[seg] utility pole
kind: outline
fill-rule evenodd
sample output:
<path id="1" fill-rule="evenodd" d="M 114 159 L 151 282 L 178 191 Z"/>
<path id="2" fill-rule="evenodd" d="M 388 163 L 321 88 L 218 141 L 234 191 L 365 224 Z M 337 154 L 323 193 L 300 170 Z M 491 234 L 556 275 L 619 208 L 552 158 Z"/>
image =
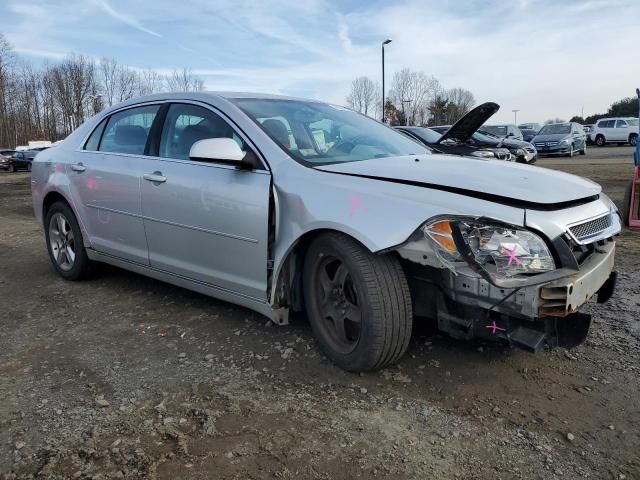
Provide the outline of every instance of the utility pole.
<path id="1" fill-rule="evenodd" d="M 382 42 L 382 122 L 385 123 L 385 46 L 393 41 L 389 38 Z"/>

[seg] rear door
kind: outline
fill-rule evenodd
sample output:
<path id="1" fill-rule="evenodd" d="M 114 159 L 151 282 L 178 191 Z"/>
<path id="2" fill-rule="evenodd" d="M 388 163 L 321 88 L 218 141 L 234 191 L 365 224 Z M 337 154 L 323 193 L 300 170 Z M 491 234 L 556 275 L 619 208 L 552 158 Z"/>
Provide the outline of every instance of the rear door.
<path id="1" fill-rule="evenodd" d="M 173 103 L 169 107 L 157 145 L 157 157 L 145 172 L 141 183 L 142 205 L 151 267 L 205 283 L 221 289 L 265 301 L 267 292 L 268 229 L 271 174 L 265 169 L 244 170 L 222 162 L 189 160 L 189 151 L 194 142 L 207 138 L 234 138 L 249 155 L 256 155 L 245 138 L 239 135 L 227 120 L 207 106 L 195 103 Z"/>
<path id="2" fill-rule="evenodd" d="M 629 127 L 627 121 L 619 119 L 615 121 L 614 137 L 612 138 L 616 141 L 627 141 L 629 133 Z"/>
<path id="3" fill-rule="evenodd" d="M 75 156 L 77 162 L 67 166 L 73 200 L 92 246 L 96 251 L 134 262 L 148 265 L 148 253 L 142 216 L 140 196 L 140 179 L 143 173 L 151 169 L 150 159 L 145 155 L 150 130 L 161 106 L 156 104 L 129 108 L 115 113 L 103 121 L 93 132 L 82 149 Z"/>

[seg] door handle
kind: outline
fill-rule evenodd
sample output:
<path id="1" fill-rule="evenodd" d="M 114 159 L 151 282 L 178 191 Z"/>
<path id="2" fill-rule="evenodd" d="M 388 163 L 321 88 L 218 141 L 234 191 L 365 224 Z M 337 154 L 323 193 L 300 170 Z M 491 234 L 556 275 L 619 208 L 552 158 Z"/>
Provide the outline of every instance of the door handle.
<path id="1" fill-rule="evenodd" d="M 167 178 L 163 176 L 161 172 L 157 171 L 152 174 L 145 174 L 143 175 L 143 179 L 154 183 L 162 183 L 166 182 Z"/>
<path id="2" fill-rule="evenodd" d="M 80 163 L 72 165 L 71 168 L 74 171 L 80 173 L 85 171 L 86 169 L 86 167 L 80 161 Z"/>

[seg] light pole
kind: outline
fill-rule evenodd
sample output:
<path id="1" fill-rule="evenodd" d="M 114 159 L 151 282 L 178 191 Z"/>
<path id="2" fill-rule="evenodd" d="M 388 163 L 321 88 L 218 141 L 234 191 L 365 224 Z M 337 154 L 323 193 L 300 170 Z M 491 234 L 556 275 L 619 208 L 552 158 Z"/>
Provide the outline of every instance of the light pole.
<path id="1" fill-rule="evenodd" d="M 517 112 L 521 111 L 519 109 L 515 109 L 511 111 L 514 113 L 514 123 L 517 127 Z"/>
<path id="2" fill-rule="evenodd" d="M 382 42 L 382 122 L 385 123 L 385 46 L 393 41 L 389 38 Z"/>

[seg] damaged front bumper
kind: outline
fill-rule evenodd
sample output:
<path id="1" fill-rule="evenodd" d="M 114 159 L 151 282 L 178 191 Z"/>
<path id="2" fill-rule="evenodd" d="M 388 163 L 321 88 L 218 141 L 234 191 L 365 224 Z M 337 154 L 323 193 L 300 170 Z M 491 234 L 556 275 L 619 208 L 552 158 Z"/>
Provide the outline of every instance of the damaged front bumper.
<path id="1" fill-rule="evenodd" d="M 495 340 L 504 340 L 513 345 L 531 351 L 537 351 L 547 346 L 575 347 L 585 340 L 590 324 L 590 315 L 577 312 L 578 308 L 597 294 L 599 302 L 605 302 L 612 296 L 615 287 L 616 275 L 614 271 L 615 241 L 610 240 L 600 242 L 588 258 L 582 262 L 578 271 L 565 271 L 563 278 L 551 278 L 544 283 L 518 285 L 515 289 L 493 284 L 470 268 L 460 268 L 455 271 L 440 269 L 435 272 L 431 269 L 410 265 L 416 314 L 437 319 L 439 329 L 455 338 L 469 339 L 477 337 Z"/>

